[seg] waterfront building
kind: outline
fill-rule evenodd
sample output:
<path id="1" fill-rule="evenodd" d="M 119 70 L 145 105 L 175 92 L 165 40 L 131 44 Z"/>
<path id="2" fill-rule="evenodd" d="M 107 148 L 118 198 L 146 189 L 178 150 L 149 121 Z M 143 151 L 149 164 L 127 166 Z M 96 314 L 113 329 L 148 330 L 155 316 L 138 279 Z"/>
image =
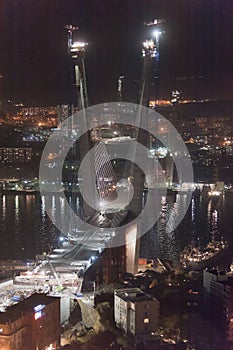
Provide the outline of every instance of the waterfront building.
<path id="1" fill-rule="evenodd" d="M 7 308 L 6 312 L 0 312 L 0 350 L 52 350 L 57 348 L 60 344 L 60 298 L 46 296 L 43 294 L 32 294 L 29 298 L 25 299 L 17 304 Z"/>
<path id="2" fill-rule="evenodd" d="M 159 312 L 160 304 L 158 300 L 149 296 L 137 288 L 132 288 L 128 289 L 123 289 L 115 290 L 114 295 L 114 316 L 117 327 L 122 328 L 126 335 L 141 336 L 153 333 L 157 330 L 158 324 Z"/>

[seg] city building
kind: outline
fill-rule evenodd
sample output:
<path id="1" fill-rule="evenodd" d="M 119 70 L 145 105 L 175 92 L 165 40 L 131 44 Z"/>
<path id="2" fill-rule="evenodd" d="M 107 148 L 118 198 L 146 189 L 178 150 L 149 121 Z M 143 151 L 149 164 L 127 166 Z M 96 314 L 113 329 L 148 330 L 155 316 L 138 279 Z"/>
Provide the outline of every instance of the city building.
<path id="1" fill-rule="evenodd" d="M 114 315 L 115 321 L 117 326 L 123 330 L 127 335 L 140 336 L 153 333 L 157 330 L 158 324 L 159 312 L 160 304 L 158 300 L 149 296 L 137 288 L 132 288 L 128 289 L 123 289 L 115 290 L 114 295 Z"/>
<path id="2" fill-rule="evenodd" d="M 57 348 L 60 344 L 60 298 L 54 297 L 49 297 L 42 294 L 32 294 L 29 298 L 25 299 L 17 304 L 7 308 L 6 312 L 0 312 L 0 350 L 52 350 Z"/>
<path id="3" fill-rule="evenodd" d="M 103 257 L 103 282 L 106 283 L 111 283 L 118 282 L 123 274 L 126 272 L 126 248 L 125 246 L 121 246 L 119 247 L 109 248 L 104 251 L 102 255 Z"/>
<path id="4" fill-rule="evenodd" d="M 27 162 L 31 161 L 32 157 L 32 148 L 21 148 L 5 147 L 1 147 L 0 150 L 0 159 L 1 163 L 18 163 Z"/>
<path id="5" fill-rule="evenodd" d="M 46 127 L 50 128 L 56 126 L 58 121 L 57 118 L 57 107 L 22 107 L 21 104 L 16 104 L 15 106 L 19 111 L 11 110 L 10 113 L 6 113 L 2 121 L 3 125 L 13 126 L 26 127 L 38 128 L 40 129 Z"/>
<path id="6" fill-rule="evenodd" d="M 58 126 L 60 126 L 61 125 L 63 121 L 69 117 L 69 105 L 59 105 L 57 106 L 57 110 Z"/>
<path id="7" fill-rule="evenodd" d="M 206 309 L 209 317 L 213 322 L 224 334 L 229 342 L 233 342 L 233 278 L 230 274 L 220 273 L 216 270 L 210 271 L 204 270 L 203 275 L 203 283 Z"/>
<path id="8" fill-rule="evenodd" d="M 57 112 L 56 107 L 52 106 L 48 106 L 44 107 L 40 106 L 34 107 L 26 107 L 24 106 L 19 109 L 18 115 L 28 117 L 42 117 L 46 118 L 50 116 L 56 116 Z"/>
<path id="9" fill-rule="evenodd" d="M 203 282 L 204 292 L 208 294 L 215 295 L 217 296 L 222 294 L 221 293 L 223 288 L 223 286 L 222 282 L 224 282 L 228 281 L 228 276 L 224 273 L 220 273 L 215 270 L 212 271 L 204 270 L 203 275 Z"/>
<path id="10" fill-rule="evenodd" d="M 105 249 L 88 269 L 86 272 L 86 274 L 90 280 L 94 280 L 99 285 L 105 284 L 116 283 L 121 280 L 122 275 L 126 273 L 126 249 L 125 245 L 117 247 L 113 247 Z"/>

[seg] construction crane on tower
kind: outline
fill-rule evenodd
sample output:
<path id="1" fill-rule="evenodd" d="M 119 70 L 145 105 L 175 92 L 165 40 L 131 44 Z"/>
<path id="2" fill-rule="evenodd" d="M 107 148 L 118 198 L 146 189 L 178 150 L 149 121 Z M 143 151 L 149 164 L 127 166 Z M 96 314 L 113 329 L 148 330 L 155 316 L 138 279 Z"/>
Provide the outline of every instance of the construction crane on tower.
<path id="1" fill-rule="evenodd" d="M 73 41 L 73 33 L 79 30 L 78 26 L 69 25 L 65 25 L 64 29 L 65 28 L 67 32 L 67 41 L 68 53 L 72 61 L 72 71 L 74 78 L 74 85 L 76 88 L 76 101 L 78 110 L 83 110 L 88 107 L 88 100 L 87 87 L 85 67 L 85 54 L 88 43 L 81 41 Z"/>
<path id="2" fill-rule="evenodd" d="M 73 116 L 75 112 L 82 111 L 81 115 L 86 126 L 87 123 L 86 114 L 86 108 L 89 106 L 88 97 L 86 76 L 85 63 L 85 57 L 87 46 L 89 45 L 87 42 L 79 40 L 79 41 L 74 40 L 74 33 L 80 29 L 76 26 L 71 25 L 67 25 L 64 27 L 67 32 L 67 42 L 69 61 L 69 65 L 70 73 L 72 81 L 72 89 L 70 92 L 69 115 L 68 124 L 69 122 L 68 128 L 71 138 L 74 127 L 74 120 Z M 71 148 L 70 153 L 72 159 L 79 159 L 80 164 L 81 162 L 90 148 L 90 141 L 89 132 L 79 138 L 79 146 L 76 144 Z M 83 216 L 87 217 L 91 216 L 93 209 L 84 203 L 82 207 L 83 209 Z M 73 177 L 71 181 L 72 186 L 76 184 L 77 180 L 77 173 L 75 172 L 71 174 Z M 72 235 L 74 230 L 73 223 L 73 216 L 70 219 L 70 230 L 69 234 Z M 72 203 L 75 203 L 75 190 L 73 193 L 73 186 L 72 188 Z"/>
<path id="3" fill-rule="evenodd" d="M 151 27 L 155 30 L 150 31 L 147 38 L 143 43 L 142 52 L 143 67 L 142 68 L 142 84 L 144 84 L 144 88 L 143 105 L 147 107 L 149 106 L 150 93 L 152 81 L 152 78 L 157 78 L 157 92 L 154 93 L 159 100 L 159 40 L 162 33 L 165 33 L 158 27 L 162 24 L 166 22 L 165 19 L 155 19 L 150 22 L 144 22 L 145 27 Z M 152 83 L 156 86 L 155 82 Z"/>
<path id="4" fill-rule="evenodd" d="M 144 22 L 144 25 L 149 26 L 156 26 L 162 23 L 164 23 L 167 21 L 164 19 L 155 19 L 151 22 Z"/>
<path id="5" fill-rule="evenodd" d="M 64 28 L 65 29 L 67 30 L 68 36 L 68 46 L 67 44 L 68 50 L 68 54 L 70 49 L 71 49 L 73 42 L 73 32 L 78 30 L 80 29 L 76 26 L 70 25 L 65 25 Z"/>
<path id="6" fill-rule="evenodd" d="M 159 60 L 159 41 L 161 34 L 165 33 L 165 31 L 161 30 L 160 27 L 161 24 L 166 23 L 166 20 L 164 19 L 154 19 L 153 21 L 149 22 L 144 22 L 144 25 L 148 27 L 153 27 L 154 29 L 154 31 L 150 34 L 155 38 L 156 54 L 155 56 L 156 60 L 158 66 Z M 153 40 L 152 38 L 151 40 Z"/>
<path id="7" fill-rule="evenodd" d="M 118 90 L 118 101 L 121 102 L 123 101 L 123 79 L 126 77 L 124 76 L 119 76 L 118 81 L 118 86 L 117 84 Z"/>

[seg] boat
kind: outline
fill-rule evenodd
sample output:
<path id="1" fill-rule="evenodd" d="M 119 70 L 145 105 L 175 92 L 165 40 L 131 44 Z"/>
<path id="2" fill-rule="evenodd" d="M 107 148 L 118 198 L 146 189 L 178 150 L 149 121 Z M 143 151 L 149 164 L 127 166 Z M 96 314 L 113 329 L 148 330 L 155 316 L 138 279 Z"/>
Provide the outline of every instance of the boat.
<path id="1" fill-rule="evenodd" d="M 228 246 L 227 242 L 221 241 L 211 240 L 213 241 L 209 242 L 205 248 L 201 248 L 196 246 L 193 244 L 188 245 L 180 255 L 180 261 L 181 265 L 184 270 L 189 269 L 196 269 L 194 270 L 201 268 L 201 266 L 203 266 L 219 254 L 225 250 Z"/>

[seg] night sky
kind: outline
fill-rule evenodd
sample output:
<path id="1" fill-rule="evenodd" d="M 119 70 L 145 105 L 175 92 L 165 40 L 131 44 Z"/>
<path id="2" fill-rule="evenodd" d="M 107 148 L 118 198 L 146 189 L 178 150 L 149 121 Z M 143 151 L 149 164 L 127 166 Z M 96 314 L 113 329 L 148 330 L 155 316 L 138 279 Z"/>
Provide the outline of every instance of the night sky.
<path id="1" fill-rule="evenodd" d="M 117 97 L 116 81 L 119 75 L 127 75 L 129 89 L 126 95 L 127 100 L 136 102 L 138 86 L 134 81 L 140 78 L 140 56 L 141 44 L 145 36 L 144 22 L 159 18 L 166 18 L 166 23 L 163 28 L 166 32 L 160 40 L 160 98 L 169 98 L 171 90 L 175 88 L 182 88 L 185 98 L 208 98 L 231 99 L 233 83 L 233 0 L 96 0 L 0 0 L 0 73 L 4 76 L 0 82 L 2 98 L 34 105 L 48 105 L 67 102 L 68 89 L 67 84 L 68 69 L 67 61 L 66 35 L 63 28 L 65 24 L 77 25 L 81 29 L 76 34 L 76 38 L 91 42 L 87 56 L 87 67 L 88 87 L 91 104 L 107 101 L 114 101 Z"/>

